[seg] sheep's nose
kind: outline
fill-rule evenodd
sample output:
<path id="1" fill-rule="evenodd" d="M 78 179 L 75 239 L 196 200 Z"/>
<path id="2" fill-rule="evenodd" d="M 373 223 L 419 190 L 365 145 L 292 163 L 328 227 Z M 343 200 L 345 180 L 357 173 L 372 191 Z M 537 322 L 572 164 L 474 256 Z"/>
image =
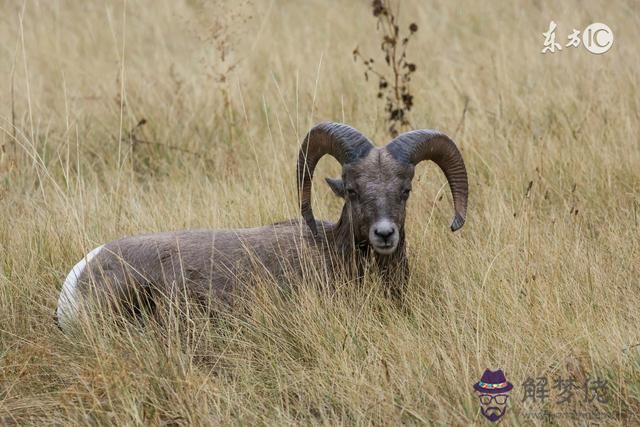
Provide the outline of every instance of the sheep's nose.
<path id="1" fill-rule="evenodd" d="M 392 224 L 388 223 L 386 223 L 375 227 L 374 230 L 375 235 L 385 240 L 392 236 L 395 232 L 395 228 Z"/>

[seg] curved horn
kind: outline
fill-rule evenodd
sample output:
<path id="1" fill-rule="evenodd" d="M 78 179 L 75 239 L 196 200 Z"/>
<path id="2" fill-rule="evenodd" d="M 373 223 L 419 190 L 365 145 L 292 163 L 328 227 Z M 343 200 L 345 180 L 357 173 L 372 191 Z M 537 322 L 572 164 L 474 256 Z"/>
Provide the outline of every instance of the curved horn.
<path id="1" fill-rule="evenodd" d="M 468 196 L 468 180 L 465 165 L 461 154 L 453 141 L 447 135 L 431 130 L 415 130 L 400 135 L 391 141 L 386 147 L 388 151 L 396 160 L 415 165 L 424 160 L 433 160 L 445 174 L 449 184 L 453 198 L 455 213 L 450 230 L 455 231 L 462 227 L 465 221 Z"/>
<path id="2" fill-rule="evenodd" d="M 313 127 L 304 138 L 299 154 L 297 166 L 297 181 L 302 215 L 313 234 L 317 234 L 316 224 L 311 205 L 311 190 L 313 174 L 318 161 L 326 154 L 333 156 L 342 165 L 353 162 L 362 157 L 366 156 L 374 146 L 367 138 L 354 128 L 344 124 L 328 122 L 324 122 Z"/>

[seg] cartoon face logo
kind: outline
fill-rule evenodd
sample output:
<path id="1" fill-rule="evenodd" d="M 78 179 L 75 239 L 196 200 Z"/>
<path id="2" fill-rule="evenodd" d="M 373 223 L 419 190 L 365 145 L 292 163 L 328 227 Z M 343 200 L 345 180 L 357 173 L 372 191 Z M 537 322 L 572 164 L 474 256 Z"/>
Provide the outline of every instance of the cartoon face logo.
<path id="1" fill-rule="evenodd" d="M 508 382 L 502 370 L 493 371 L 486 369 L 478 383 L 473 386 L 478 395 L 480 403 L 481 411 L 482 415 L 490 421 L 495 422 L 499 420 L 506 412 L 508 399 L 508 392 L 513 388 L 512 384 Z"/>

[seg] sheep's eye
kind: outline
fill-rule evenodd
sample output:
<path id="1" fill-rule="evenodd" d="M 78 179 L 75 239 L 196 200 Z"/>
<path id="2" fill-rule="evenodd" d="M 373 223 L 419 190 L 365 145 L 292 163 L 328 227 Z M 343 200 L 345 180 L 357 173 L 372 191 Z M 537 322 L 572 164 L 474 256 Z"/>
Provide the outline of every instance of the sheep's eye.
<path id="1" fill-rule="evenodd" d="M 356 199 L 358 197 L 358 193 L 353 189 L 347 189 L 348 196 L 352 199 Z"/>
<path id="2" fill-rule="evenodd" d="M 410 194 L 411 190 L 412 189 L 404 189 L 402 193 L 403 197 L 408 198 Z"/>

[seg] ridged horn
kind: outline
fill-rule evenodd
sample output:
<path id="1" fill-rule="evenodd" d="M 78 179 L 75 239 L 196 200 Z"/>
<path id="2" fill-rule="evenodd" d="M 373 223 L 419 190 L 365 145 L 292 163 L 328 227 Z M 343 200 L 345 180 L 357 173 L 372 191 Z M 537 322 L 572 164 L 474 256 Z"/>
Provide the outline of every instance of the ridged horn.
<path id="1" fill-rule="evenodd" d="M 330 155 L 343 165 L 353 162 L 367 155 L 374 146 L 361 132 L 345 124 L 329 122 L 323 122 L 313 127 L 304 138 L 299 153 L 297 165 L 297 181 L 299 198 L 302 216 L 314 235 L 317 235 L 316 222 L 312 211 L 311 192 L 313 174 L 318 161 L 326 154 Z"/>
<path id="2" fill-rule="evenodd" d="M 466 169 L 462 156 L 455 143 L 445 134 L 431 130 L 416 130 L 404 133 L 393 139 L 386 147 L 388 151 L 396 160 L 415 165 L 424 160 L 430 160 L 435 162 L 446 176 L 453 198 L 455 213 L 450 230 L 455 231 L 462 227 L 466 218 L 468 195 L 468 181 Z"/>

